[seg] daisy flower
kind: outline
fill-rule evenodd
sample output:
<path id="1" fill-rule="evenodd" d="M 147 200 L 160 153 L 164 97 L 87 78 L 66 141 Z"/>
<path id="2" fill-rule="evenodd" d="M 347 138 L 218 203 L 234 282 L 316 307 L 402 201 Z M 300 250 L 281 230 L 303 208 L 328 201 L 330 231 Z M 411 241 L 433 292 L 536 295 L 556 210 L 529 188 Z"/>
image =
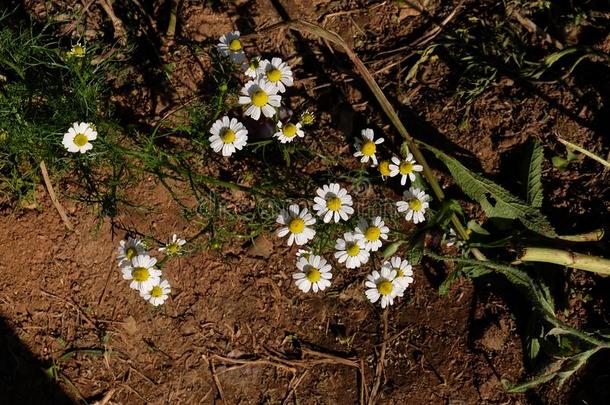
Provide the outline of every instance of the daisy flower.
<path id="1" fill-rule="evenodd" d="M 259 57 L 255 57 L 251 59 L 247 65 L 245 65 L 246 69 L 244 73 L 247 77 L 250 77 L 254 79 L 261 73 L 260 68 L 260 62 L 261 62 Z"/>
<path id="2" fill-rule="evenodd" d="M 336 223 L 340 221 L 340 219 L 346 220 L 354 213 L 354 209 L 352 207 L 352 197 L 348 194 L 346 189 L 342 188 L 338 183 L 332 183 L 319 188 L 316 191 L 317 195 L 314 199 L 315 203 L 313 207 L 319 217 L 323 217 L 323 222 L 328 223 L 332 220 Z"/>
<path id="3" fill-rule="evenodd" d="M 168 297 L 171 291 L 170 285 L 168 281 L 159 279 L 157 283 L 153 284 L 148 288 L 141 291 L 140 294 L 143 298 L 155 307 L 164 304 Z"/>
<path id="4" fill-rule="evenodd" d="M 212 134 L 209 139 L 212 148 L 216 153 L 221 152 L 223 156 L 230 156 L 237 150 L 241 150 L 246 145 L 248 138 L 248 132 L 244 125 L 234 118 L 229 119 L 229 117 L 225 116 L 213 124 L 209 132 Z"/>
<path id="5" fill-rule="evenodd" d="M 218 45 L 217 43 L 217 48 L 222 55 L 230 58 L 233 62 L 237 64 L 242 63 L 246 59 L 242 44 L 240 38 L 240 31 L 234 31 L 221 36 Z"/>
<path id="6" fill-rule="evenodd" d="M 300 115 L 300 120 L 299 122 L 304 126 L 308 126 L 314 123 L 315 119 L 315 117 L 314 113 L 308 110 L 307 110 Z"/>
<path id="7" fill-rule="evenodd" d="M 300 258 L 301 257 L 305 257 L 305 258 L 309 257 L 313 253 L 311 249 L 305 248 L 307 249 L 298 249 L 297 253 L 296 251 L 296 256 Z"/>
<path id="8" fill-rule="evenodd" d="M 422 165 L 417 164 L 411 153 L 408 153 L 407 157 L 402 161 L 397 157 L 392 157 L 392 164 L 389 165 L 390 173 L 390 177 L 393 177 L 399 174 L 401 175 L 401 185 L 405 185 L 407 178 L 408 178 L 412 181 L 414 181 L 416 177 L 414 172 L 420 172 L 424 169 Z"/>
<path id="9" fill-rule="evenodd" d="M 395 282 L 399 284 L 403 290 L 407 288 L 414 281 L 412 267 L 407 260 L 403 260 L 399 257 L 395 256 L 388 261 L 385 261 L 382 265 L 382 269 L 387 268 L 387 269 L 396 271 Z M 402 293 L 399 295 L 402 296 Z"/>
<path id="10" fill-rule="evenodd" d="M 386 160 L 382 160 L 379 164 L 378 169 L 381 175 L 383 180 L 390 176 L 391 171 L 390 170 L 390 162 Z"/>
<path id="11" fill-rule="evenodd" d="M 67 57 L 81 58 L 85 57 L 86 53 L 86 47 L 82 45 L 79 43 L 75 44 L 77 45 L 72 46 L 71 50 L 67 52 Z"/>
<path id="12" fill-rule="evenodd" d="M 261 113 L 267 117 L 272 117 L 276 112 L 275 108 L 279 107 L 281 102 L 281 96 L 277 94 L 277 88 L 271 83 L 263 77 L 258 77 L 260 78 L 248 82 L 241 90 L 242 96 L 240 96 L 238 102 L 242 105 L 248 105 L 244 115 L 250 116 L 257 121 L 260 117 Z"/>
<path id="13" fill-rule="evenodd" d="M 278 131 L 273 135 L 278 138 L 281 143 L 287 143 L 291 142 L 298 137 L 303 137 L 305 132 L 301 129 L 302 127 L 301 123 L 294 124 L 292 123 L 282 124 L 282 122 L 278 120 L 277 125 Z"/>
<path id="14" fill-rule="evenodd" d="M 411 187 L 405 194 L 407 201 L 399 201 L 396 203 L 398 212 L 406 212 L 405 220 L 412 221 L 416 224 L 425 221 L 424 213 L 429 206 L 429 202 L 430 196 L 418 188 Z"/>
<path id="15" fill-rule="evenodd" d="M 382 267 L 380 272 L 374 270 L 367 278 L 365 285 L 368 289 L 364 292 L 371 303 L 375 303 L 381 299 L 381 307 L 385 308 L 389 305 L 393 305 L 394 298 L 402 295 L 404 291 L 400 283 L 396 281 L 396 271 L 386 267 Z"/>
<path id="16" fill-rule="evenodd" d="M 277 91 L 281 93 L 285 92 L 287 87 L 293 86 L 293 75 L 291 69 L 286 62 L 283 62 L 281 58 L 275 57 L 271 61 L 265 60 L 261 60 L 260 67 L 261 71 L 272 85 L 276 87 Z"/>
<path id="17" fill-rule="evenodd" d="M 365 247 L 363 239 L 357 239 L 353 233 L 344 233 L 343 238 L 337 238 L 335 248 L 336 249 L 335 256 L 339 263 L 346 263 L 346 268 L 351 269 L 356 268 L 368 262 L 370 254 Z"/>
<path id="18" fill-rule="evenodd" d="M 64 135 L 62 143 L 65 148 L 70 152 L 74 153 L 77 152 L 84 153 L 94 147 L 89 141 L 97 139 L 97 132 L 91 124 L 83 122 L 79 123 L 75 122 Z"/>
<path id="19" fill-rule="evenodd" d="M 377 166 L 377 159 L 375 155 L 376 151 L 376 145 L 383 143 L 385 139 L 381 138 L 374 140 L 374 133 L 372 129 L 368 128 L 361 131 L 362 137 L 361 139 L 357 139 L 354 145 L 356 151 L 353 156 L 356 157 L 361 157 L 360 161 L 364 163 L 368 162 L 370 158 L 373 162 L 373 166 Z"/>
<path id="20" fill-rule="evenodd" d="M 368 251 L 377 251 L 382 245 L 382 239 L 386 240 L 388 237 L 389 228 L 384 223 L 381 217 L 376 216 L 370 225 L 366 220 L 362 219 L 355 228 L 355 237 L 363 240 L 365 249 Z"/>
<path id="21" fill-rule="evenodd" d="M 140 291 L 147 291 L 160 281 L 161 271 L 154 267 L 158 260 L 147 255 L 143 254 L 137 256 L 132 259 L 130 264 L 125 266 L 122 268 L 123 278 L 127 280 L 131 280 L 130 286 L 132 289 L 136 289 Z"/>
<path id="22" fill-rule="evenodd" d="M 315 236 L 316 232 L 308 226 L 314 225 L 316 221 L 312 214 L 311 215 L 306 207 L 300 210 L 298 204 L 293 204 L 289 206 L 288 210 L 282 210 L 279 216 L 277 217 L 276 222 L 284 226 L 277 231 L 278 237 L 283 237 L 289 234 L 288 241 L 288 246 L 291 246 L 294 242 L 298 245 L 304 245 Z"/>
<path id="23" fill-rule="evenodd" d="M 186 240 L 177 237 L 177 234 L 173 234 L 172 238 L 168 244 L 158 249 L 161 252 L 165 252 L 169 256 L 175 256 L 181 254 L 183 250 L 182 246 L 186 244 Z"/>
<path id="24" fill-rule="evenodd" d="M 119 244 L 117 259 L 120 267 L 131 262 L 132 259 L 139 255 L 146 254 L 146 248 L 142 240 L 129 237 L 127 240 L 121 240 Z"/>
<path id="25" fill-rule="evenodd" d="M 300 290 L 306 293 L 313 289 L 313 292 L 322 291 L 331 285 L 330 279 L 332 278 L 331 267 L 323 257 L 316 255 L 310 255 L 307 257 L 300 257 L 297 262 L 296 265 L 299 271 L 293 274 L 293 279 L 295 279 L 295 283 Z"/>

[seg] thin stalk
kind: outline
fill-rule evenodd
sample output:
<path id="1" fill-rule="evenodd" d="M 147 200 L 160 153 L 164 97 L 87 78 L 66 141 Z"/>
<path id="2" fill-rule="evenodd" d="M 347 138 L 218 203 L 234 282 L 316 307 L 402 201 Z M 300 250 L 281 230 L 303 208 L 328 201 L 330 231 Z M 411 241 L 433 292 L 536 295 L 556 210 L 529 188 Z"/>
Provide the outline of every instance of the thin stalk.
<path id="1" fill-rule="evenodd" d="M 526 247 L 520 257 L 513 263 L 518 264 L 522 262 L 542 262 L 555 264 L 581 270 L 589 271 L 608 276 L 610 273 L 610 259 L 557 249 L 537 247 Z"/>
<path id="2" fill-rule="evenodd" d="M 559 239 L 572 242 L 596 242 L 602 240 L 605 234 L 605 230 L 601 228 L 586 233 L 573 235 L 562 235 L 558 236 L 558 240 Z"/>
<path id="3" fill-rule="evenodd" d="M 558 138 L 558 141 L 570 148 L 577 151 L 594 160 L 609 168 L 610 168 L 610 162 L 577 145 L 565 140 L 561 138 Z"/>
<path id="4" fill-rule="evenodd" d="M 300 20 L 294 20 L 278 24 L 269 28 L 270 29 L 284 26 L 297 31 L 304 31 L 316 35 L 341 47 L 348 56 L 359 72 L 378 101 L 382 108 L 398 132 L 405 140 L 410 150 L 416 159 L 423 167 L 423 174 L 430 185 L 437 199 L 441 201 L 446 197 L 439 183 L 418 146 L 416 141 L 409 133 L 403 124 L 389 101 L 365 65 L 355 53 L 339 35 L 314 24 Z M 468 240 L 469 236 L 456 214 L 452 214 L 451 221 L 458 235 L 464 240 Z M 474 247 L 471 251 L 478 260 L 486 260 L 485 255 Z"/>

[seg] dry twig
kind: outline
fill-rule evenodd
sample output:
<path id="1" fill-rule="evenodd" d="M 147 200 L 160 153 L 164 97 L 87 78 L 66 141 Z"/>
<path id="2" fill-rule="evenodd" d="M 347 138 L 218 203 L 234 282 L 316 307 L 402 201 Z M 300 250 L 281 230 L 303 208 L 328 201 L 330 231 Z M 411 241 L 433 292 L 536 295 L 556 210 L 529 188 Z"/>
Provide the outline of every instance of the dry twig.
<path id="1" fill-rule="evenodd" d="M 67 229 L 73 232 L 74 228 L 73 225 L 67 216 L 65 211 L 63 207 L 60 203 L 55 193 L 49 177 L 46 165 L 44 161 L 40 161 L 39 165 L 41 170 L 44 182 L 48 193 L 51 199 L 53 204 L 58 212 Z"/>
<path id="2" fill-rule="evenodd" d="M 383 330 L 382 345 L 381 343 L 380 353 L 376 368 L 374 381 L 368 400 L 367 405 L 375 405 L 376 403 L 379 390 L 383 373 L 385 362 L 385 358 L 387 349 L 387 345 L 388 323 L 388 311 L 387 307 L 384 311 L 382 316 Z"/>

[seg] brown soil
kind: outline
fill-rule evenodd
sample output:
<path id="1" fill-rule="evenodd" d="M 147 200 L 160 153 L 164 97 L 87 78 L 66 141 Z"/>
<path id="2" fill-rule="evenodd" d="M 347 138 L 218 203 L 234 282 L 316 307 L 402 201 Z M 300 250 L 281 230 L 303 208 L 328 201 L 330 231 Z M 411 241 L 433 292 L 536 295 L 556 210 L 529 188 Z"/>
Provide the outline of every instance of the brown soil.
<path id="1" fill-rule="evenodd" d="M 89 206 L 62 199 L 77 230 L 67 233 L 43 188 L 38 191 L 40 206 L 35 210 L 5 213 L 0 219 L 0 312 L 6 357 L 0 360 L 0 397 L 15 403 L 48 403 L 82 399 L 107 403 L 348 404 L 357 404 L 362 385 L 369 387 L 374 379 L 382 336 L 382 311 L 364 300 L 361 282 L 338 273 L 335 294 L 315 296 L 297 293 L 291 279 L 295 251 L 268 234 L 258 249 L 235 243 L 219 251 L 198 249 L 170 264 L 164 271 L 173 288 L 171 300 L 160 309 L 151 309 L 122 279 L 114 259 L 117 246 L 128 228 L 163 241 L 174 233 L 190 237 L 200 229 L 185 220 L 167 191 L 152 179 L 147 179 L 126 195 L 144 205 L 138 208 L 123 207 L 114 220 L 99 219 Z M 122 86 L 120 81 L 138 83 L 157 79 L 151 66 L 139 66 L 115 84 L 119 108 L 135 120 L 151 121 L 208 85 L 206 53 L 192 52 L 192 45 L 210 45 L 223 33 L 235 27 L 247 35 L 251 52 L 282 54 L 296 69 L 299 90 L 313 101 L 323 120 L 315 136 L 342 132 L 350 136 L 367 120 L 388 129 L 370 95 L 341 54 L 331 54 L 323 44 L 281 30 L 256 36 L 260 28 L 290 17 L 318 22 L 340 33 L 359 53 L 401 111 L 413 132 L 425 140 L 452 148 L 472 166 L 515 188 L 513 164 L 516 154 L 531 136 L 542 140 L 548 153 L 563 153 L 555 138 L 557 133 L 602 155 L 609 146 L 601 130 L 604 110 L 583 109 L 583 102 L 561 85 L 541 84 L 533 91 L 506 77 L 475 101 L 463 126 L 464 112 L 451 94 L 453 65 L 440 59 L 422 66 L 416 85 L 408 87 L 402 81 L 413 60 L 376 56 L 412 42 L 434 27 L 422 14 L 389 2 L 351 1 L 241 0 L 229 3 L 211 1 L 209 5 L 185 1 L 181 9 L 176 43 L 166 57 L 175 66 L 170 79 L 150 86 Z M 524 404 L 601 403 L 580 378 L 560 389 L 549 387 L 527 394 L 507 394 L 500 380 L 521 381 L 532 370 L 524 360 L 521 324 L 514 320 L 515 300 L 508 286 L 460 281 L 445 298 L 436 291 L 449 269 L 426 262 L 415 268 L 415 284 L 389 314 L 388 344 L 379 404 Z M 591 224 L 607 223 L 610 198 L 607 177 L 594 162 L 582 161 L 567 173 L 546 164 L 544 177 L 546 197 L 544 209 L 562 233 L 589 231 Z M 607 324 L 608 305 L 595 278 L 582 274 L 565 276 L 562 282 L 576 292 L 564 300 L 568 321 L 599 328 Z M 92 5 L 88 37 L 101 39 L 108 28 L 102 10 Z M 38 370 L 56 364 L 61 372 L 58 384 L 50 384 Z M 442 20 L 454 7 L 432 0 L 426 7 Z M 51 16 L 76 6 L 76 2 L 55 2 Z M 149 10 L 162 28 L 167 9 Z M 29 9 L 41 19 L 48 18 L 35 3 Z M 567 83 L 588 92 L 592 83 Z M 595 298 L 594 304 L 581 298 L 588 292 Z M 600 97 L 608 97 L 607 88 L 598 89 Z M 576 118 L 564 113 L 576 110 Z"/>

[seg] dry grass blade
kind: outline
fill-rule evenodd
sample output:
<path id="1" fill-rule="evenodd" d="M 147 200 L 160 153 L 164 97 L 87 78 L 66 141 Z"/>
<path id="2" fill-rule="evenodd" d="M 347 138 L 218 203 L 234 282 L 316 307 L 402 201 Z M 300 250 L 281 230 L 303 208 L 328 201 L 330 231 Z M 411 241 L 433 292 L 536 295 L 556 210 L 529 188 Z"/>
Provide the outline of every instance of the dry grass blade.
<path id="1" fill-rule="evenodd" d="M 558 138 L 559 142 L 560 142 L 569 148 L 573 149 L 598 162 L 607 167 L 610 167 L 610 162 L 598 156 L 584 148 L 561 138 Z"/>
<path id="2" fill-rule="evenodd" d="M 382 108 L 398 132 L 405 140 L 410 150 L 416 159 L 423 167 L 423 172 L 424 176 L 430 185 L 437 199 L 441 201 L 445 198 L 444 193 L 438 181 L 431 170 L 415 139 L 410 134 L 401 121 L 398 115 L 368 69 L 362 61 L 342 38 L 336 33 L 325 29 L 312 23 L 300 20 L 295 20 L 277 24 L 268 28 L 271 30 L 283 26 L 287 26 L 291 29 L 316 35 L 325 40 L 340 46 L 350 59 L 372 92 Z M 466 232 L 465 228 L 455 214 L 451 216 L 451 221 L 457 233 L 462 239 L 466 240 L 470 237 Z M 485 256 L 477 249 L 473 247 L 472 251 L 476 258 L 480 260 L 486 260 Z"/>
<path id="3" fill-rule="evenodd" d="M 387 347 L 388 323 L 388 309 L 386 308 L 383 313 L 382 319 L 383 329 L 383 333 L 382 342 L 380 350 L 380 353 L 375 372 L 375 377 L 374 381 L 368 400 L 367 404 L 372 405 L 376 404 L 384 368 L 386 351 L 387 351 Z"/>
<path id="4" fill-rule="evenodd" d="M 51 199 L 53 204 L 58 212 L 67 229 L 73 232 L 74 227 L 67 215 L 63 207 L 60 203 L 55 193 L 49 177 L 47 168 L 45 162 L 41 161 L 39 164 L 45 185 L 48 193 Z"/>

